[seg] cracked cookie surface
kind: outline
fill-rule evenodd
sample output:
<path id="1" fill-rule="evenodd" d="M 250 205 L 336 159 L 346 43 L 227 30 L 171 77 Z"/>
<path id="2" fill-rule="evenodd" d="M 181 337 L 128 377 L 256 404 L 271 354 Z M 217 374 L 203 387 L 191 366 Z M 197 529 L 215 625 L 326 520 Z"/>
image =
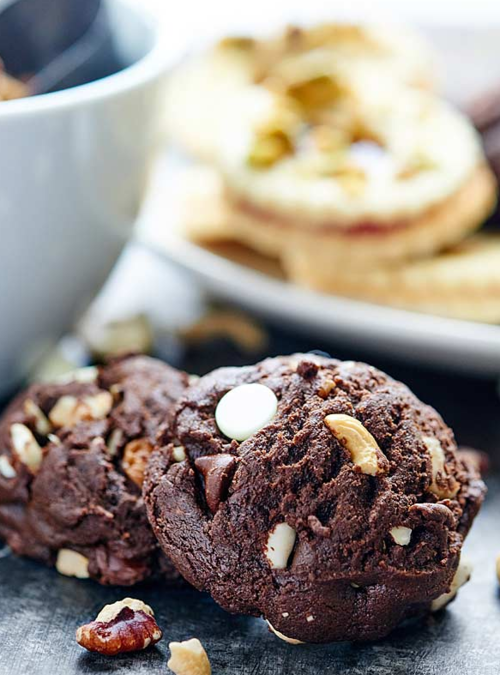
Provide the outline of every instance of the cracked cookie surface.
<path id="1" fill-rule="evenodd" d="M 187 385 L 188 376 L 150 357 L 134 356 L 114 361 L 104 367 L 81 369 L 59 382 L 34 385 L 15 399 L 0 420 L 0 534 L 16 553 L 32 557 L 57 567 L 61 573 L 82 578 L 90 577 L 104 584 L 130 585 L 155 575 L 174 581 L 178 575 L 169 560 L 160 552 L 148 522 L 141 493 L 143 473 L 158 432 L 170 424 L 174 404 Z"/>
<path id="2" fill-rule="evenodd" d="M 207 591 L 225 610 L 263 616 L 276 632 L 288 640 L 315 642 L 382 638 L 404 619 L 429 611 L 432 601 L 449 591 L 459 564 L 461 546 L 486 491 L 475 471 L 458 456 L 453 434 L 434 410 L 420 402 L 405 386 L 368 365 L 306 354 L 268 359 L 251 367 L 219 369 L 192 384 L 177 405 L 174 423 L 163 436 L 161 446 L 152 456 L 143 490 L 150 520 L 162 547 L 190 584 Z M 219 402 L 229 391 L 255 382 L 272 390 L 278 400 L 276 415 L 242 442 L 227 437 L 217 428 L 216 413 Z"/>

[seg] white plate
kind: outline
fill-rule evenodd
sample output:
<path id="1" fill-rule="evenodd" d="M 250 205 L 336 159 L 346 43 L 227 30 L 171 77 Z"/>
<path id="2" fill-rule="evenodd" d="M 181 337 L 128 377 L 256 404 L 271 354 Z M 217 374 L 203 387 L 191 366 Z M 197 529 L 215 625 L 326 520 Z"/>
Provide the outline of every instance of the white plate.
<path id="1" fill-rule="evenodd" d="M 500 376 L 500 326 L 461 321 L 399 310 L 306 290 L 228 259 L 185 240 L 176 231 L 176 205 L 175 162 L 165 154 L 158 163 L 138 228 L 139 240 L 196 276 L 214 294 L 274 319 L 286 322 L 304 332 L 399 356 L 405 359 L 437 364 L 492 376 Z M 445 29 L 434 27 L 427 32 L 437 47 L 442 76 L 448 95 L 462 105 L 474 95 L 500 79 L 500 25 L 492 25 L 485 29 L 457 27 Z"/>

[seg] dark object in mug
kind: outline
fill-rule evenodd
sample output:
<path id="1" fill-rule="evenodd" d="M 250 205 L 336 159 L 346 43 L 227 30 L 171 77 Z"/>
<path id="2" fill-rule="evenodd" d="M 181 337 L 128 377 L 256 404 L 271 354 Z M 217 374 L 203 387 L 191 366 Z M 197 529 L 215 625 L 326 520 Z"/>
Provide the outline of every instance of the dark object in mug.
<path id="1" fill-rule="evenodd" d="M 103 0 L 17 0 L 0 12 L 0 57 L 4 63 L 6 71 L 13 77 L 27 83 L 30 95 L 42 94 L 65 89 L 94 81 L 115 73 L 125 66 L 120 60 L 113 39 L 107 9 Z"/>

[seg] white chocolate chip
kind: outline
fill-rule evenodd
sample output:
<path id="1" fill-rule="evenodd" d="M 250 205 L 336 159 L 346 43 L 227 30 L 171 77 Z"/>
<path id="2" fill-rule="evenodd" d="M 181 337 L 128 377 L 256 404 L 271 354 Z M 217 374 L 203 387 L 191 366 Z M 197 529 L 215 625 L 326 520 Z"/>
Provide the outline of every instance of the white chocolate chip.
<path id="1" fill-rule="evenodd" d="M 286 569 L 289 558 L 294 546 L 296 538 L 296 531 L 286 523 L 280 523 L 269 533 L 265 553 L 270 565 L 274 569 Z"/>
<path id="2" fill-rule="evenodd" d="M 35 420 L 35 428 L 38 433 L 43 436 L 47 436 L 51 432 L 51 427 L 50 423 L 48 419 L 40 408 L 32 400 L 28 399 L 24 403 L 24 410 L 27 415 L 31 417 Z"/>
<path id="3" fill-rule="evenodd" d="M 0 458 L 0 474 L 5 478 L 10 479 L 16 477 L 17 473 L 7 457 L 3 454 Z"/>
<path id="4" fill-rule="evenodd" d="M 287 637 L 282 633 L 275 629 L 269 621 L 267 621 L 267 623 L 271 631 L 280 639 L 290 644 L 294 645 L 305 644 L 300 640 L 296 639 Z"/>
<path id="5" fill-rule="evenodd" d="M 61 549 L 58 553 L 56 564 L 56 568 L 59 573 L 63 575 L 83 579 L 89 578 L 88 566 L 89 562 L 86 557 L 76 552 L 69 549 Z"/>
<path id="6" fill-rule="evenodd" d="M 20 461 L 34 473 L 39 470 L 43 457 L 43 452 L 35 437 L 29 428 L 22 424 L 16 423 L 11 426 L 10 432 L 13 448 Z"/>
<path id="7" fill-rule="evenodd" d="M 390 531 L 390 534 L 397 545 L 406 546 L 410 543 L 412 534 L 412 529 L 402 526 L 393 527 Z"/>
<path id="8" fill-rule="evenodd" d="M 252 384 L 244 384 L 236 387 L 225 394 L 218 403 L 215 413 L 217 425 L 221 432 L 229 438 L 239 441 L 244 441 L 260 430 L 273 419 L 277 411 L 277 397 L 271 389 L 262 384 L 254 383 Z"/>
<path id="9" fill-rule="evenodd" d="M 360 421 L 353 417 L 345 414 L 331 414 L 324 418 L 325 424 L 331 432 L 347 449 L 355 466 L 359 467 L 362 473 L 373 476 L 383 472 L 383 467 L 380 462 L 384 457 L 374 437 L 363 425 Z"/>
<path id="10" fill-rule="evenodd" d="M 104 419 L 112 409 L 113 401 L 112 395 L 106 390 L 92 396 L 86 396 L 80 399 L 70 395 L 62 396 L 53 407 L 49 414 L 49 418 L 53 425 L 57 427 L 72 427 L 83 421 Z"/>
<path id="11" fill-rule="evenodd" d="M 306 621 L 309 622 L 313 622 L 315 618 L 313 615 L 309 615 L 306 617 Z"/>
<path id="12" fill-rule="evenodd" d="M 282 615 L 283 618 L 287 618 L 289 617 L 289 613 L 287 612 L 283 612 Z"/>
<path id="13" fill-rule="evenodd" d="M 460 487 L 456 480 L 453 489 L 448 489 L 444 488 L 438 484 L 438 476 L 446 477 L 445 466 L 445 453 L 438 439 L 427 436 L 422 439 L 431 457 L 432 471 L 433 480 L 430 489 L 436 496 L 442 499 L 455 497 Z"/>
<path id="14" fill-rule="evenodd" d="M 458 591 L 464 584 L 468 582 L 471 576 L 473 568 L 470 562 L 464 560 L 463 562 L 461 561 L 456 572 L 451 584 L 450 590 L 433 601 L 431 605 L 431 611 L 436 612 L 445 607 L 457 595 Z"/>
<path id="15" fill-rule="evenodd" d="M 178 445 L 180 446 L 175 446 L 172 451 L 172 456 L 175 462 L 181 462 L 185 460 L 186 458 L 186 454 L 184 446 Z"/>
<path id="16" fill-rule="evenodd" d="M 171 652 L 171 656 L 167 664 L 168 668 L 176 675 L 211 675 L 211 668 L 209 660 L 205 650 L 198 639 L 194 638 L 189 640 L 181 642 L 170 642 L 169 647 Z"/>

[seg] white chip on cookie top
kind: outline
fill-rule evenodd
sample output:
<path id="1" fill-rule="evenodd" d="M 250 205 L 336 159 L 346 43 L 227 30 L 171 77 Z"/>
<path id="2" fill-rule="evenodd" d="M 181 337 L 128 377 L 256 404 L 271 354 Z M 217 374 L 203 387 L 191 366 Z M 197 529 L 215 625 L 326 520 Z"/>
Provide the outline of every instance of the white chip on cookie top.
<path id="1" fill-rule="evenodd" d="M 240 385 L 227 392 L 218 403 L 215 413 L 215 417 L 218 428 L 226 437 L 239 441 L 244 441 L 262 428 L 272 420 L 277 411 L 277 397 L 271 389 L 258 383 Z"/>

